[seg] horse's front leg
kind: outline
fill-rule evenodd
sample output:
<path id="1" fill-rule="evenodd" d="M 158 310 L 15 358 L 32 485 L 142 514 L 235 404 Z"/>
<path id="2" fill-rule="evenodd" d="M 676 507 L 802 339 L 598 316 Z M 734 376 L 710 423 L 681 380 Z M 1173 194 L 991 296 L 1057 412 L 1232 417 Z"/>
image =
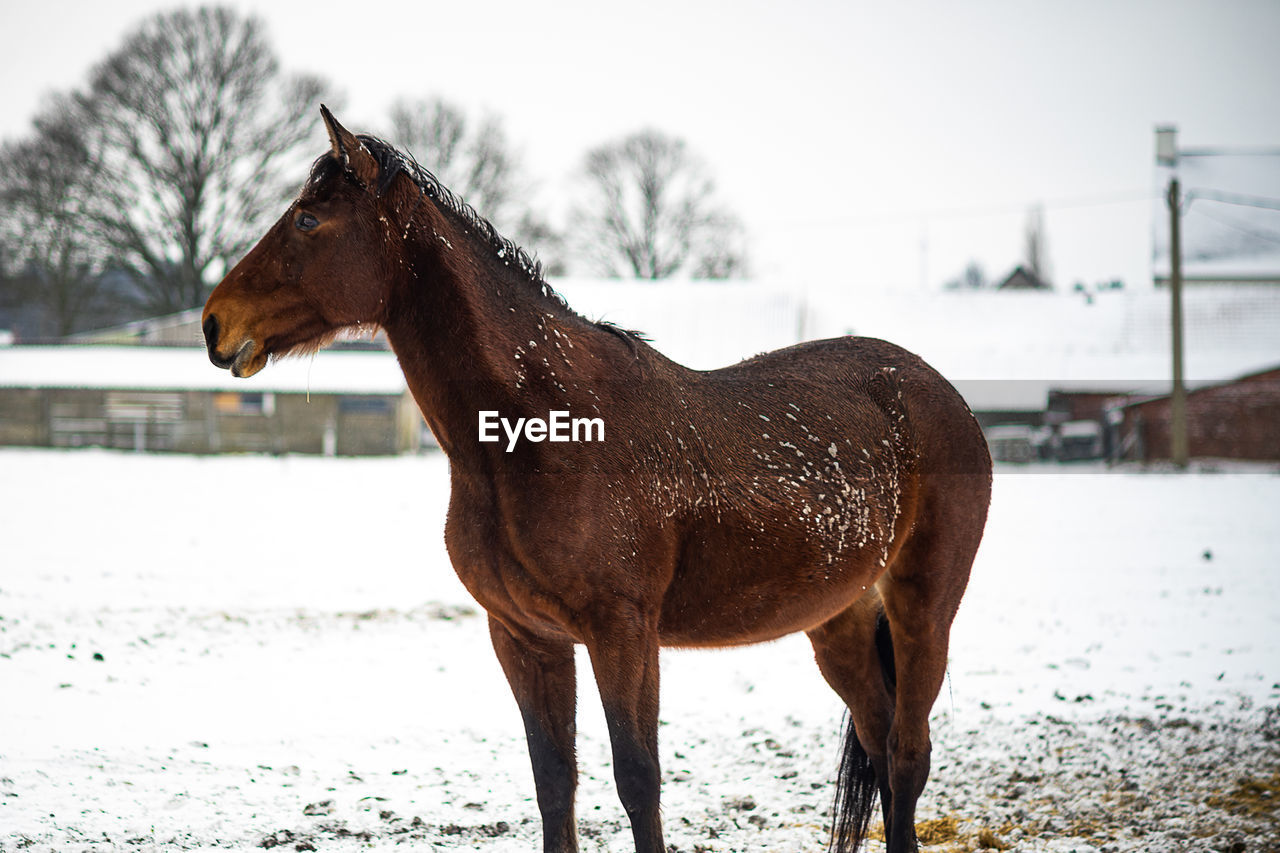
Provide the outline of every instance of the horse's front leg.
<path id="1" fill-rule="evenodd" d="M 577 777 L 575 750 L 576 678 L 572 643 L 515 634 L 490 616 L 490 632 L 494 648 L 513 692 L 524 722 L 544 832 L 544 853 L 578 853 L 574 805 Z"/>
<path id="2" fill-rule="evenodd" d="M 637 853 L 666 853 L 659 812 L 660 772 L 658 755 L 659 647 L 656 619 L 648 619 L 638 613 L 615 614 L 587 643 L 604 710 L 612 748 L 615 780 L 619 797 L 631 823 Z"/>

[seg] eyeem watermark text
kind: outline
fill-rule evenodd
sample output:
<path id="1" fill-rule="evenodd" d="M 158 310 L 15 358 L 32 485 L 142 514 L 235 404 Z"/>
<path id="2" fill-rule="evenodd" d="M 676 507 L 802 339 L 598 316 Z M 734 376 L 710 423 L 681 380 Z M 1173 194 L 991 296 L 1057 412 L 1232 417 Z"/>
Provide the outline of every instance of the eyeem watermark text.
<path id="1" fill-rule="evenodd" d="M 604 423 L 602 418 L 571 418 L 569 411 L 550 411 L 547 419 L 537 418 L 517 418 L 514 422 L 495 411 L 479 411 L 479 427 L 478 438 L 480 442 L 498 442 L 502 440 L 499 427 L 507 440 L 506 452 L 512 452 L 521 436 L 532 442 L 579 442 L 604 441 Z"/>

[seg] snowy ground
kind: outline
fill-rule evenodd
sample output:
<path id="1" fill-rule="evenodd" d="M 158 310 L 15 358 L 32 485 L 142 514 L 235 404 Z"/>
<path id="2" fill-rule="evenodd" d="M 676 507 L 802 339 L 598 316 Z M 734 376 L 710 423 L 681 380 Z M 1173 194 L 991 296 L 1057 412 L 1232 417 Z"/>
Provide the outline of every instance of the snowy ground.
<path id="1" fill-rule="evenodd" d="M 539 847 L 532 782 L 514 703 L 489 649 L 485 624 L 451 573 L 441 543 L 447 468 L 442 457 L 360 460 L 224 458 L 0 451 L 0 851 L 259 849 L 338 851 L 365 849 L 525 851 Z M 922 802 L 921 831 L 926 850 L 1125 851 L 1259 851 L 1280 849 L 1280 475 L 1260 470 L 1184 475 L 1033 467 L 999 472 L 988 532 L 953 637 L 951 674 L 934 711 L 934 772 Z M 665 654 L 663 684 L 664 815 L 669 844 L 677 851 L 822 851 L 825 841 L 842 709 L 818 676 L 803 637 L 745 650 Z M 603 720 L 587 677 L 580 695 L 580 823 L 584 851 L 630 851 L 629 830 L 613 792 Z"/>

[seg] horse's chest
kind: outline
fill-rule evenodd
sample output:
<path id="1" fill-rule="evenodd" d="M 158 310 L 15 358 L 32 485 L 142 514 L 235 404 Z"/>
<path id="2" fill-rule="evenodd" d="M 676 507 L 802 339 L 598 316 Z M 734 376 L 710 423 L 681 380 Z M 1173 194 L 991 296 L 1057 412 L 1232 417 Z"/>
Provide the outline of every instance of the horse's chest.
<path id="1" fill-rule="evenodd" d="M 535 633 L 579 639 L 581 624 L 579 614 L 597 599 L 602 589 L 617 589 L 620 544 L 617 537 L 604 532 L 599 520 L 559 514 L 533 500 L 515 505 L 455 498 L 451 502 L 445 540 L 455 572 L 470 593 L 488 613 L 511 625 L 519 625 Z"/>

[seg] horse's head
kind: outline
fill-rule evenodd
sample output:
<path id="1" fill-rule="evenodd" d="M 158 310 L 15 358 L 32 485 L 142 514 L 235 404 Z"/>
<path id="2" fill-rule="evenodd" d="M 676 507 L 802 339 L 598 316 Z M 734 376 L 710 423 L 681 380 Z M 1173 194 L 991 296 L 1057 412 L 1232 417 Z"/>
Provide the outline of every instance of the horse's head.
<path id="1" fill-rule="evenodd" d="M 396 170 L 385 169 L 355 135 L 348 132 L 324 106 L 320 107 L 330 135 L 331 150 L 317 161 L 299 196 L 259 242 L 226 276 L 210 295 L 203 313 L 203 329 L 211 362 L 243 378 L 262 370 L 270 357 L 318 348 L 346 328 L 382 323 L 400 248 L 402 231 L 420 198 L 409 180 L 395 182 Z"/>

